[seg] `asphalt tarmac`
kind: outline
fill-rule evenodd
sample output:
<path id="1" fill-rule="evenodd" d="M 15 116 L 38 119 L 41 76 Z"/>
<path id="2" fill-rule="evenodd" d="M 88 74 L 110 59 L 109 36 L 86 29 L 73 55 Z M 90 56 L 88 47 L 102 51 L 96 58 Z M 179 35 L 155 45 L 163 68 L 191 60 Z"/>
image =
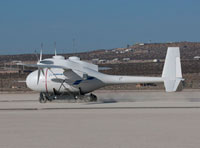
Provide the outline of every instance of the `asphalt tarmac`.
<path id="1" fill-rule="evenodd" d="M 29 94 L 25 93 L 0 93 L 0 148 L 61 148 L 65 147 L 74 148 L 133 148 L 180 148 L 200 148 L 200 94 L 199 90 L 184 90 L 183 92 L 171 93 L 167 93 L 160 91 L 100 91 L 96 92 L 99 99 L 99 101 L 95 103 L 69 103 L 61 101 L 43 104 L 38 103 L 38 94 L 32 93 Z"/>

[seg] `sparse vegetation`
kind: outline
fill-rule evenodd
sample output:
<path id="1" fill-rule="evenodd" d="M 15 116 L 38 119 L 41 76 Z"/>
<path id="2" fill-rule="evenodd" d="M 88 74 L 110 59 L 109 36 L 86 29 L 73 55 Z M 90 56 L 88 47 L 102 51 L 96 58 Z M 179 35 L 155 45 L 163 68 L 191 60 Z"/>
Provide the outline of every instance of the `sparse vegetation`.
<path id="1" fill-rule="evenodd" d="M 114 49 L 110 50 L 99 50 L 88 52 L 78 53 L 74 55 L 79 57 L 83 60 L 87 60 L 91 61 L 93 59 L 100 59 L 98 60 L 104 59 L 112 62 L 105 62 L 105 64 L 100 64 L 100 66 L 113 68 L 102 72 L 110 74 L 135 75 L 160 76 L 162 72 L 163 64 L 167 49 L 167 47 L 180 47 L 182 64 L 183 77 L 186 79 L 184 84 L 185 88 L 200 88 L 200 60 L 195 60 L 194 57 L 196 56 L 200 56 L 200 43 L 186 42 L 181 42 L 179 43 L 162 43 L 140 44 L 136 44 L 128 47 L 129 51 L 127 48 Z M 0 90 L 27 90 L 25 83 L 17 83 L 18 80 L 25 80 L 26 74 L 11 73 L 7 72 L 6 74 L 4 73 L 0 74 Z M 4 66 L 3 62 L 10 62 L 16 60 L 30 62 L 37 61 L 37 57 L 33 54 L 25 55 L 0 55 L 1 67 Z M 124 85 L 108 87 L 105 89 L 138 89 L 135 84 L 133 85 Z M 124 62 L 122 59 L 124 58 L 129 58 L 132 60 L 129 62 Z M 152 87 L 154 88 L 163 88 L 162 84 Z M 67 58 L 75 54 L 65 54 L 63 55 Z M 153 59 L 162 59 L 158 62 L 153 62 Z M 42 57 L 47 58 L 53 56 L 51 55 L 45 55 Z M 118 59 L 117 61 L 113 61 L 113 59 Z M 121 51 L 127 51 L 125 52 L 119 52 Z"/>

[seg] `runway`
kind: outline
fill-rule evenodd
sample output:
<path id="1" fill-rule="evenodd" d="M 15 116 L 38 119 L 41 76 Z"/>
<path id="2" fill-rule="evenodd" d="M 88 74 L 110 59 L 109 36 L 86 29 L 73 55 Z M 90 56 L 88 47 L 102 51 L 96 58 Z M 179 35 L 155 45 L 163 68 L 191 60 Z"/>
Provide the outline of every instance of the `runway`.
<path id="1" fill-rule="evenodd" d="M 0 110 L 48 110 L 77 109 L 139 109 L 152 108 L 156 109 L 167 108 L 200 108 L 200 92 L 197 90 L 186 90 L 182 92 L 170 93 L 166 93 L 163 91 L 98 91 L 95 93 L 98 97 L 98 102 L 82 103 L 70 103 L 66 101 L 58 101 L 50 102 L 42 104 L 38 102 L 39 94 L 37 93 L 4 93 L 0 95 Z"/>
<path id="2" fill-rule="evenodd" d="M 160 91 L 138 91 L 129 92 L 115 91 L 114 92 L 104 91 L 96 92 L 99 98 L 98 103 L 75 103 L 57 102 L 42 104 L 38 103 L 38 94 L 0 94 L 0 148 L 14 148 L 18 147 L 23 148 L 33 148 L 37 147 L 44 148 L 66 147 L 73 148 L 117 148 L 133 148 L 175 148 L 179 147 L 184 148 L 192 147 L 195 148 L 200 146 L 200 125 L 200 94 L 198 90 L 186 90 L 186 91 L 174 93 L 167 93 Z"/>

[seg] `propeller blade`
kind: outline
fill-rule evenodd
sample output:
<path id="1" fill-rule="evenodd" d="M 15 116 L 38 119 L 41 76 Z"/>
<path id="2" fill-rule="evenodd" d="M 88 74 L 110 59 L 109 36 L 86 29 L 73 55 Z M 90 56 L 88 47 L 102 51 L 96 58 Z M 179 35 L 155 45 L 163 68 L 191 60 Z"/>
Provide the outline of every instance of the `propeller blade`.
<path id="1" fill-rule="evenodd" d="M 44 75 L 44 69 L 42 68 L 41 70 L 44 77 L 45 73 Z"/>
<path id="2" fill-rule="evenodd" d="M 39 83 L 40 75 L 40 69 L 38 69 L 38 73 L 37 84 Z"/>
<path id="3" fill-rule="evenodd" d="M 36 49 L 34 53 L 37 59 L 38 62 L 39 60 L 39 59 Z"/>

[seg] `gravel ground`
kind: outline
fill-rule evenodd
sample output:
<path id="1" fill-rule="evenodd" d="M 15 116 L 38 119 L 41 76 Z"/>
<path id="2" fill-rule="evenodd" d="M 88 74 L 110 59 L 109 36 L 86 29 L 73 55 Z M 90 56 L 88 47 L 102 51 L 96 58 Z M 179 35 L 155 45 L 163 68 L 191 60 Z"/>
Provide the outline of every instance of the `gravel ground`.
<path id="1" fill-rule="evenodd" d="M 197 90 L 188 90 L 183 92 L 173 93 L 167 93 L 160 91 L 155 92 L 149 91 L 143 91 L 139 92 L 135 91 L 131 92 L 119 91 L 99 91 L 95 93 L 99 96 L 99 101 L 95 103 L 74 103 L 58 102 L 42 104 L 38 103 L 38 94 L 34 93 L 26 94 L 0 94 L 0 147 L 3 148 L 56 148 L 54 147 L 61 148 L 65 147 L 74 148 L 133 148 L 179 148 L 199 148 L 200 146 L 200 125 L 200 92 Z"/>

